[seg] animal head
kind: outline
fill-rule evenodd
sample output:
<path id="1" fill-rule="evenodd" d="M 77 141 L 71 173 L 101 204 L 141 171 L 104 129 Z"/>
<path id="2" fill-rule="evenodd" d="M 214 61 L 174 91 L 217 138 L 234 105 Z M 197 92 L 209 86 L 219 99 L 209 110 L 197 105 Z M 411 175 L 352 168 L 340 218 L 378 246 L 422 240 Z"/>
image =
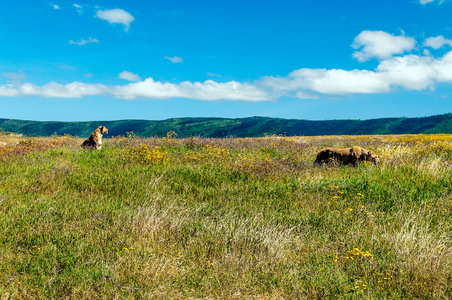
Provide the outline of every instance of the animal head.
<path id="1" fill-rule="evenodd" d="M 368 160 L 375 164 L 379 164 L 380 162 L 380 160 L 378 156 L 372 151 L 368 151 L 368 156 L 371 158 Z"/>
<path id="2" fill-rule="evenodd" d="M 363 149 L 362 153 L 363 159 L 364 160 L 369 161 L 375 164 L 381 163 L 379 158 L 375 153 L 375 152 L 368 150 Z"/>
<path id="3" fill-rule="evenodd" d="M 104 126 L 100 126 L 97 128 L 101 134 L 108 134 L 108 129 Z"/>
<path id="4" fill-rule="evenodd" d="M 375 164 L 381 163 L 380 162 L 380 160 L 378 156 L 373 151 L 369 150 L 356 146 L 352 147 L 353 152 L 357 155 L 359 161 L 369 161 Z"/>

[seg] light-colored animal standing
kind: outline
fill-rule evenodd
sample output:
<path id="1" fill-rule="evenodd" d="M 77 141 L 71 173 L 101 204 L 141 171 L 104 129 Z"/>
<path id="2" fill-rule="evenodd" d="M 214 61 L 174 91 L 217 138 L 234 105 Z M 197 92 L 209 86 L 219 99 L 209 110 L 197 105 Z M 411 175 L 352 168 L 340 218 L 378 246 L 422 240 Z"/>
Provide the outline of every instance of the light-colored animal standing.
<path id="1" fill-rule="evenodd" d="M 82 144 L 81 146 L 82 148 L 86 148 L 94 150 L 95 149 L 100 150 L 102 146 L 102 135 L 108 133 L 108 129 L 104 126 L 99 126 L 90 136 L 90 137 L 85 140 Z"/>
<path id="2" fill-rule="evenodd" d="M 375 164 L 381 163 L 378 157 L 373 151 L 367 150 L 358 146 L 354 146 L 350 148 L 344 148 L 328 147 L 323 149 L 318 152 L 316 157 L 315 164 L 328 163 L 334 161 L 338 162 L 345 165 L 349 165 L 356 166 L 358 161 L 369 161 Z"/>

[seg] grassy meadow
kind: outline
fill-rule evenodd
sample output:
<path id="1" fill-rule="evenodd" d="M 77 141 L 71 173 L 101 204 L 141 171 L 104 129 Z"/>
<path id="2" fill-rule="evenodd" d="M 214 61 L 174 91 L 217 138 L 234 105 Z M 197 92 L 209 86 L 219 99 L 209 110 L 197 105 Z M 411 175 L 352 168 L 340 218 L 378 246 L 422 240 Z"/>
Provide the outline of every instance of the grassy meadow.
<path id="1" fill-rule="evenodd" d="M 65 136 L 29 138 L 3 133 L 0 138 L 0 299 L 340 299 L 452 299 L 452 135 L 322 136 L 318 137 L 212 138 L 178 138 L 170 132 L 166 138 L 140 138 L 133 135 L 104 139 L 102 151 L 80 150 L 81 139 Z M 361 162 L 356 168 L 336 165 L 313 166 L 316 152 L 326 146 L 348 147 L 354 145 L 374 150 L 383 162 L 379 166 Z"/>

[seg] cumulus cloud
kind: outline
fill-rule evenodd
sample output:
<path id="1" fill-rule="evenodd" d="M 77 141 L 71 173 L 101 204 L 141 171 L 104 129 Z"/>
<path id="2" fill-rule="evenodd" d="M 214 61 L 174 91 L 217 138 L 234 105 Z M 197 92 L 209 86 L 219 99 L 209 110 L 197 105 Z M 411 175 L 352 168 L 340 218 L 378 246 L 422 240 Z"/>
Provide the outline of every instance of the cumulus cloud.
<path id="1" fill-rule="evenodd" d="M 440 35 L 441 36 L 427 38 L 424 42 L 423 45 L 423 46 L 428 47 L 430 47 L 436 50 L 446 45 L 452 46 L 452 40 L 448 39 L 445 39 L 444 36 Z"/>
<path id="2" fill-rule="evenodd" d="M 137 74 L 126 71 L 120 72 L 119 77 L 133 82 L 123 85 L 88 84 L 80 82 L 65 84 L 51 82 L 42 86 L 38 86 L 32 83 L 24 83 L 25 76 L 22 72 L 16 73 L 3 73 L 9 80 L 8 84 L 0 85 L 0 96 L 7 97 L 35 96 L 40 97 L 75 98 L 90 96 L 103 96 L 130 100 L 139 99 L 155 99 L 186 98 L 207 101 L 225 100 L 238 101 L 259 101 L 274 100 L 281 97 L 304 98 L 318 98 L 322 95 L 341 95 L 383 93 L 389 93 L 399 89 L 412 90 L 435 89 L 436 84 L 445 83 L 452 83 L 452 50 L 441 57 L 435 57 L 428 51 L 424 51 L 424 55 L 416 55 L 410 54 L 395 56 L 390 56 L 381 60 L 375 69 L 371 70 L 359 69 L 350 70 L 338 69 L 316 69 L 302 68 L 291 72 L 286 76 L 266 76 L 253 81 L 245 82 L 230 81 L 226 82 L 219 82 L 212 80 L 201 82 L 193 82 L 187 81 L 175 83 L 156 81 L 152 78 L 141 80 Z M 447 39 L 437 37 L 425 40 L 424 45 L 435 48 L 449 43 Z M 393 50 L 382 52 L 375 51 L 372 55 L 382 57 L 384 53 L 394 55 L 397 51 Z M 411 41 L 407 47 L 394 47 L 400 49 L 409 49 L 416 43 Z"/>
<path id="3" fill-rule="evenodd" d="M 124 25 L 125 29 L 125 31 L 128 31 L 130 27 L 131 21 L 132 23 L 135 19 L 130 13 L 124 10 L 120 9 L 112 9 L 110 10 L 98 10 L 96 14 L 97 17 L 103 20 L 107 21 L 111 24 L 120 24 Z"/>
<path id="4" fill-rule="evenodd" d="M 82 38 L 78 42 L 71 40 L 69 42 L 70 44 L 74 44 L 80 46 L 87 45 L 85 44 L 92 43 L 99 43 L 99 41 L 98 39 L 89 37 L 88 40 L 86 40 Z"/>
<path id="5" fill-rule="evenodd" d="M 260 88 L 247 83 L 241 83 L 234 81 L 220 83 L 210 80 L 203 82 L 192 82 L 186 81 L 178 84 L 157 82 L 150 78 L 145 80 L 124 86 L 116 86 L 111 89 L 111 94 L 117 97 L 125 99 L 135 99 L 140 98 L 157 99 L 180 98 L 189 98 L 207 101 L 218 100 L 239 100 L 252 101 L 271 100 L 266 92 Z"/>
<path id="6" fill-rule="evenodd" d="M 208 101 L 225 100 L 261 101 L 277 99 L 281 97 L 306 98 L 317 98 L 321 95 L 344 95 L 355 94 L 388 93 L 398 89 L 417 90 L 434 89 L 436 84 L 443 83 L 452 83 L 452 51 L 441 57 L 410 55 L 394 57 L 384 60 L 373 70 L 313 69 L 304 68 L 293 71 L 286 76 L 267 76 L 251 82 L 239 82 L 235 81 L 221 82 L 210 80 L 202 82 L 194 82 L 186 81 L 179 83 L 160 82 L 149 78 L 124 85 L 89 84 L 77 82 L 64 85 L 54 82 L 41 86 L 17 81 L 0 86 L 0 96 L 8 97 L 31 96 L 66 98 L 78 98 L 88 96 L 104 96 L 130 100 L 139 99 L 153 99 L 186 98 Z M 138 80 L 137 75 L 124 70 L 119 77 L 129 80 Z M 8 74 L 9 78 L 15 78 L 16 74 Z"/>
<path id="7" fill-rule="evenodd" d="M 362 93 L 377 93 L 388 92 L 390 89 L 390 85 L 384 81 L 383 76 L 376 72 L 364 70 L 354 70 L 350 71 L 338 69 L 300 69 L 292 72 L 286 77 L 264 77 L 256 83 L 272 90 L 275 97 L 284 96 L 298 97 L 297 94 L 301 94 L 305 99 L 307 91 L 320 93 L 321 94 L 338 95 Z"/>
<path id="8" fill-rule="evenodd" d="M 171 57 L 165 56 L 164 59 L 171 61 L 173 63 L 179 63 L 183 62 L 182 58 L 177 56 Z"/>
<path id="9" fill-rule="evenodd" d="M 248 83 L 241 83 L 234 81 L 220 83 L 210 80 L 203 82 L 191 82 L 187 81 L 177 84 L 155 81 L 151 78 L 148 78 L 143 81 L 136 82 L 125 85 L 110 86 L 99 84 L 88 84 L 79 82 L 75 82 L 64 85 L 54 82 L 39 86 L 30 83 L 12 84 L 0 85 L 0 96 L 7 97 L 32 96 L 37 96 L 55 98 L 80 98 L 86 96 L 106 96 L 130 100 L 137 99 L 157 99 L 180 98 L 189 98 L 207 101 L 224 100 L 235 100 L 254 101 L 271 100 L 269 94 L 263 89 Z"/>
<path id="10" fill-rule="evenodd" d="M 295 70 L 285 77 L 265 77 L 255 83 L 273 91 L 271 95 L 280 96 L 288 96 L 297 97 L 297 92 L 315 92 L 319 94 L 335 95 L 358 94 L 381 93 L 388 93 L 398 88 L 402 88 L 408 90 L 417 90 L 434 89 L 436 84 L 441 83 L 452 83 L 452 51 L 442 57 L 437 59 L 431 56 L 406 55 L 399 57 L 394 57 L 382 61 L 374 71 L 366 70 L 316 69 L 305 69 Z"/>
<path id="11" fill-rule="evenodd" d="M 451 67 L 450 62 L 446 59 L 435 60 L 433 57 L 425 57 L 414 55 L 408 55 L 401 57 L 395 57 L 388 60 L 382 61 L 375 71 L 382 75 L 385 82 L 394 87 L 401 87 L 410 90 L 420 90 L 428 88 L 433 88 L 434 83 L 444 81 L 439 75 L 439 70 L 443 67 Z"/>
<path id="12" fill-rule="evenodd" d="M 30 83 L 15 84 L 17 85 L 9 84 L 0 86 L 0 96 L 38 96 L 52 98 L 79 98 L 83 96 L 94 95 L 101 95 L 105 93 L 105 86 L 98 84 L 87 84 L 78 82 L 74 82 L 66 85 L 62 85 L 55 82 L 51 82 L 42 86 L 38 86 Z"/>
<path id="13" fill-rule="evenodd" d="M 51 5 L 55 10 L 59 10 L 62 8 L 58 5 L 52 4 Z"/>
<path id="14" fill-rule="evenodd" d="M 119 78 L 124 79 L 130 81 L 137 81 L 141 80 L 140 76 L 131 72 L 127 71 L 122 71 L 124 72 L 119 73 Z"/>
<path id="15" fill-rule="evenodd" d="M 414 38 L 403 36 L 405 35 L 397 36 L 381 31 L 366 31 L 361 32 L 354 40 L 352 47 L 358 51 L 354 52 L 353 56 L 361 62 L 366 61 L 372 58 L 386 59 L 396 54 L 402 54 L 413 49 L 416 43 Z"/>

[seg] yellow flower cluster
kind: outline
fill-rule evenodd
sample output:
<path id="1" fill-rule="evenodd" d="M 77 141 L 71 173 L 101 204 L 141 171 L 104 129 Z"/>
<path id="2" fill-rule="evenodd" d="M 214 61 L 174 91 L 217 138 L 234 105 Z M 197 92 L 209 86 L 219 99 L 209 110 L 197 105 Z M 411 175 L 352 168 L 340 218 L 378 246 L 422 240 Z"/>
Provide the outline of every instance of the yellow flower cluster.
<path id="1" fill-rule="evenodd" d="M 348 252 L 348 255 L 343 257 L 343 259 L 348 260 L 354 260 L 360 257 L 365 258 L 373 258 L 373 255 L 371 254 L 367 251 L 362 251 L 356 247 Z M 335 256 L 334 258 L 333 256 L 333 263 L 337 263 L 340 259 L 340 257 L 339 256 Z"/>
<path id="2" fill-rule="evenodd" d="M 387 273 L 377 273 L 378 278 L 379 277 L 377 281 L 379 283 L 385 283 L 383 282 L 388 281 L 392 279 L 393 279 L 393 277 L 390 273 L 386 272 Z"/>
<path id="3" fill-rule="evenodd" d="M 214 145 L 206 145 L 200 150 L 204 153 L 204 158 L 207 159 L 211 161 L 223 161 L 227 160 L 230 156 L 230 152 L 227 149 L 220 146 Z"/>
<path id="4" fill-rule="evenodd" d="M 32 248 L 33 252 L 34 251 L 40 252 L 41 250 L 41 248 L 36 245 L 33 245 Z"/>
<path id="5" fill-rule="evenodd" d="M 372 258 L 374 256 L 367 251 L 361 251 L 360 249 L 356 248 L 352 249 L 354 250 L 349 251 L 349 256 L 352 260 L 354 256 L 355 257 L 368 257 Z"/>
<path id="6" fill-rule="evenodd" d="M 365 290 L 367 289 L 367 285 L 361 280 L 360 281 L 359 279 L 355 281 L 355 289 L 359 290 L 360 289 Z"/>
<path id="7" fill-rule="evenodd" d="M 169 159 L 169 155 L 167 151 L 162 150 L 160 146 L 150 146 L 145 144 L 141 144 L 135 147 L 128 147 L 126 151 L 127 155 L 129 159 L 137 161 L 141 163 L 161 163 L 165 162 Z"/>
<path id="8" fill-rule="evenodd" d="M 166 142 L 172 143 L 174 139 L 178 137 L 177 133 L 173 131 L 169 131 L 167 134 L 167 136 L 162 138 L 162 139 L 168 141 Z"/>
<path id="9" fill-rule="evenodd" d="M 389 135 L 384 137 L 385 141 L 402 142 L 410 142 L 412 143 L 434 141 L 452 141 L 452 134 L 409 134 L 405 135 Z"/>
<path id="10" fill-rule="evenodd" d="M 6 156 L 7 157 L 12 153 L 14 149 L 11 147 L 0 147 L 0 161 L 2 161 L 6 160 Z"/>
<path id="11" fill-rule="evenodd" d="M 206 145 L 196 150 L 191 150 L 185 153 L 183 159 L 189 161 L 194 162 L 198 162 L 196 161 L 202 162 L 206 164 L 214 164 L 223 163 L 231 159 L 231 154 L 229 150 L 223 147 L 215 145 Z"/>
<path id="12" fill-rule="evenodd" d="M 439 154 L 448 153 L 452 153 L 452 144 L 451 142 L 439 140 L 440 141 L 436 141 L 420 146 L 418 151 L 416 151 L 418 154 L 427 155 L 431 153 Z"/>
<path id="13" fill-rule="evenodd" d="M 356 193 L 358 194 L 354 197 L 358 200 L 360 200 L 364 198 L 364 195 L 361 193 Z"/>

